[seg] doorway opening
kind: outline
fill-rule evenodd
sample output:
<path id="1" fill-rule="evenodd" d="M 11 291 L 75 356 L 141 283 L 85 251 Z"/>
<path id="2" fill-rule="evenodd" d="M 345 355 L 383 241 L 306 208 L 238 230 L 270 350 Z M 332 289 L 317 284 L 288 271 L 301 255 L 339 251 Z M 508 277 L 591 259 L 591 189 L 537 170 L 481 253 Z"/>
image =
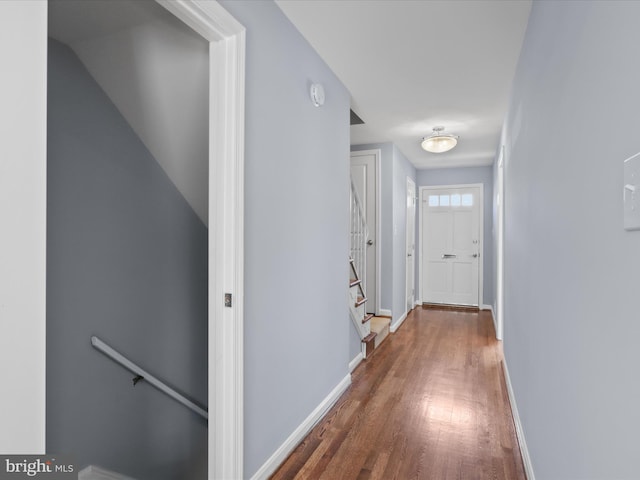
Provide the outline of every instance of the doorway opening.
<path id="1" fill-rule="evenodd" d="M 56 0 L 49 2 L 50 30 L 48 144 L 47 386 L 47 451 L 66 451 L 76 455 L 79 467 L 95 465 L 133 476 L 159 478 L 242 477 L 242 316 L 244 28 L 216 2 L 130 2 Z M 91 334 L 98 334 L 116 349 L 193 401 L 209 408 L 208 422 L 139 381 L 133 386 L 121 368 L 88 347 Z M 225 292 L 235 299 L 230 307 L 223 306 Z"/>
<path id="2" fill-rule="evenodd" d="M 380 243 L 381 239 L 380 226 L 380 166 L 381 150 L 376 150 L 351 151 L 351 178 L 354 186 L 363 208 L 369 236 L 366 245 L 366 263 L 364 276 L 361 271 L 360 274 L 364 281 L 364 290 L 368 299 L 366 305 L 367 313 L 376 315 L 387 314 L 381 311 L 380 286 L 380 274 L 381 254 Z"/>
<path id="3" fill-rule="evenodd" d="M 445 305 L 480 307 L 483 293 L 482 275 L 483 269 L 482 243 L 483 235 L 483 185 L 479 184 L 420 187 L 420 274 L 421 296 L 423 303 Z"/>

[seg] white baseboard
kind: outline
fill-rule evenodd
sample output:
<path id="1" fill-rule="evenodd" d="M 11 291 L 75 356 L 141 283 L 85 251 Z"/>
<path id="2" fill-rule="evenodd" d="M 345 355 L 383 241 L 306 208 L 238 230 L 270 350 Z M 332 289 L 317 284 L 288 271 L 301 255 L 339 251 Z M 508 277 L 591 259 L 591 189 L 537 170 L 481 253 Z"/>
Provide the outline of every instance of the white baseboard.
<path id="1" fill-rule="evenodd" d="M 491 312 L 493 324 L 494 324 L 494 330 L 496 333 L 496 339 L 498 340 L 502 340 L 502 338 L 498 335 L 498 331 L 497 318 L 496 316 L 494 307 L 491 305 L 483 305 L 479 308 L 481 308 L 481 310 L 488 310 Z"/>
<path id="2" fill-rule="evenodd" d="M 363 361 L 364 357 L 362 352 L 359 352 L 349 363 L 349 371 L 350 373 L 354 371 L 357 366 Z"/>
<path id="3" fill-rule="evenodd" d="M 294 431 L 274 453 L 251 478 L 251 480 L 266 480 L 281 464 L 311 430 L 323 417 L 326 413 L 337 401 L 351 383 L 351 375 L 347 374 L 340 382 L 318 406 L 314 410 Z"/>
<path id="4" fill-rule="evenodd" d="M 384 309 L 380 309 L 377 315 L 382 316 L 392 317 L 392 311 L 390 310 Z"/>
<path id="5" fill-rule="evenodd" d="M 519 415 L 514 394 L 505 358 L 503 360 L 502 365 L 509 399 L 517 437 L 520 449 L 527 480 L 535 480 L 535 477 L 531 460 L 525 438 L 523 429 Z"/>
<path id="6" fill-rule="evenodd" d="M 390 333 L 395 333 L 402 324 L 406 319 L 408 314 L 406 311 L 399 319 L 390 326 Z"/>
<path id="7" fill-rule="evenodd" d="M 415 305 L 416 306 L 422 306 L 422 302 L 423 303 L 421 300 L 416 300 Z"/>

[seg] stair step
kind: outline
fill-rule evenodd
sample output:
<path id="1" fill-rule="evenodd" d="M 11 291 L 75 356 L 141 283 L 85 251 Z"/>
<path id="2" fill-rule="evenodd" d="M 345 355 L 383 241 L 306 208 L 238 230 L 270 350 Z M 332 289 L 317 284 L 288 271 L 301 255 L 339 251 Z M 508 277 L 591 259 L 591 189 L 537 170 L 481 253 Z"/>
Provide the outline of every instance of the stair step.
<path id="1" fill-rule="evenodd" d="M 367 299 L 366 297 L 358 297 L 357 302 L 356 300 L 355 306 L 356 308 L 366 303 Z"/>
<path id="2" fill-rule="evenodd" d="M 388 336 L 390 332 L 390 327 L 391 319 L 384 317 L 376 317 L 371 320 L 370 328 L 373 333 L 374 331 L 377 335 L 375 339 L 374 345 L 374 349 L 378 347 L 382 342 Z"/>
<path id="3" fill-rule="evenodd" d="M 372 332 L 370 333 L 361 341 L 367 343 L 371 341 L 372 340 L 374 340 L 377 335 L 377 333 L 376 332 Z"/>
<path id="4" fill-rule="evenodd" d="M 361 283 L 361 279 L 351 279 L 350 282 L 349 286 L 350 288 L 358 285 Z"/>
<path id="5" fill-rule="evenodd" d="M 369 321 L 374 317 L 374 314 L 367 314 L 362 320 L 362 324 L 364 324 Z"/>
<path id="6" fill-rule="evenodd" d="M 365 337 L 362 341 L 365 345 L 365 358 L 367 358 L 372 353 L 375 348 L 375 338 L 377 337 L 377 333 L 373 332 L 370 333 L 370 334 Z"/>

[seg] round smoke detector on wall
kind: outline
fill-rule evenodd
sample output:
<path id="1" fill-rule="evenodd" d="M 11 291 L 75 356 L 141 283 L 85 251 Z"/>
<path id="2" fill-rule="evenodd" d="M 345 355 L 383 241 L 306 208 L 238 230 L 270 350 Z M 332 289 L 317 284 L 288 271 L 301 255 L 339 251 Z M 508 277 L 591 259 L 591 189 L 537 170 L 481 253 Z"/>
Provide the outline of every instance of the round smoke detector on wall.
<path id="1" fill-rule="evenodd" d="M 318 107 L 323 105 L 325 101 L 325 93 L 322 84 L 316 83 L 311 85 L 310 91 L 310 95 L 312 102 L 314 106 Z"/>

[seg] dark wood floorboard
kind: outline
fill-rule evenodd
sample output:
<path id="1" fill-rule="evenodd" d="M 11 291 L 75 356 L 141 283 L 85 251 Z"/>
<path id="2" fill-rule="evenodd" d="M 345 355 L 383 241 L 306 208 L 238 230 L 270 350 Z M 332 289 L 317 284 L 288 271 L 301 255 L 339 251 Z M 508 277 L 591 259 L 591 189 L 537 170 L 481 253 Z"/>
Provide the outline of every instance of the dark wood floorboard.
<path id="1" fill-rule="evenodd" d="M 417 308 L 412 312 L 399 330 L 388 338 L 371 357 L 354 371 L 351 386 L 329 412 L 272 476 L 273 480 L 295 479 L 362 480 L 420 479 L 441 480 L 526 480 L 516 437 L 501 365 L 502 357 L 489 312 L 460 312 Z"/>

